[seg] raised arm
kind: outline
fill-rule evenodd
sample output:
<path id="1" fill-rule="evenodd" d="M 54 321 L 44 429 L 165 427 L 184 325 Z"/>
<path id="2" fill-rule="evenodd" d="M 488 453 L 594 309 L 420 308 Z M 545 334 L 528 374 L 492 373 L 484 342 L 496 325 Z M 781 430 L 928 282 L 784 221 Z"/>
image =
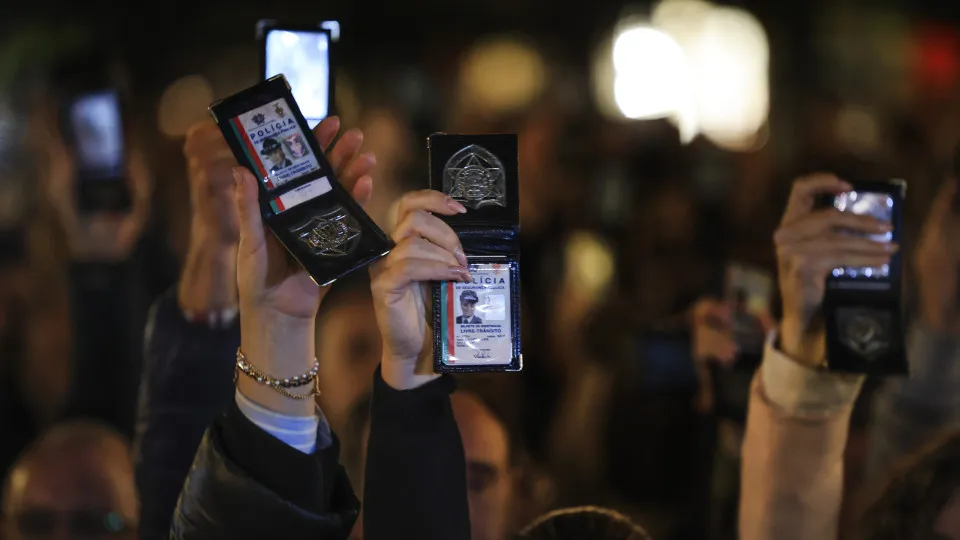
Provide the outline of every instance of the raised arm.
<path id="1" fill-rule="evenodd" d="M 359 504 L 339 463 L 337 442 L 313 401 L 309 385 L 288 390 L 303 397 L 297 400 L 241 374 L 223 415 L 217 419 L 204 436 L 174 512 L 171 538 L 235 538 L 287 536 L 293 538 L 346 538 L 356 518 Z M 238 217 L 239 241 L 236 260 L 240 322 L 240 350 L 246 363 L 273 377 L 284 379 L 305 374 L 315 365 L 314 320 L 319 302 L 327 291 L 316 286 L 260 221 L 257 180 L 244 168 L 232 168 L 233 201 Z M 363 135 L 355 129 L 344 134 L 327 156 L 341 181 L 362 204 L 371 194 L 372 180 L 368 175 L 375 163 L 371 155 L 359 155 Z M 323 148 L 332 143 L 339 129 L 339 119 L 329 117 L 314 132 Z M 238 358 L 236 349 L 231 352 L 231 363 Z"/>
<path id="2" fill-rule="evenodd" d="M 840 213 L 832 209 L 813 210 L 816 195 L 850 190 L 850 186 L 831 175 L 816 175 L 796 181 L 781 225 L 775 235 L 783 309 L 778 339 L 773 339 L 766 347 L 763 363 L 753 383 L 743 452 L 739 534 L 742 540 L 836 540 L 843 485 L 843 456 L 851 410 L 863 377 L 839 375 L 823 371 L 825 339 L 819 314 L 828 272 L 839 266 L 870 266 L 886 264 L 893 252 L 883 244 L 836 233 L 839 227 L 867 233 L 881 232 L 885 225 L 869 217 Z"/>
<path id="3" fill-rule="evenodd" d="M 462 441 L 454 418 L 449 395 L 454 389 L 453 379 L 433 373 L 432 334 L 427 323 L 429 281 L 469 281 L 465 257 L 455 232 L 434 214 L 450 215 L 467 210 L 461 205 L 437 191 L 421 191 L 408 194 L 401 201 L 393 237 L 398 244 L 390 255 L 371 269 L 373 294 L 378 323 L 384 340 L 382 363 L 375 382 L 365 476 L 363 525 L 366 540 L 382 540 L 404 538 L 423 540 L 470 540 L 470 527 L 466 480 L 466 465 Z"/>
<path id="4" fill-rule="evenodd" d="M 237 246 L 239 235 L 232 169 L 236 163 L 220 132 L 211 121 L 190 128 L 183 151 L 187 161 L 192 207 L 191 233 L 187 255 L 179 284 L 155 302 L 148 321 L 144 347 L 145 357 L 139 403 L 135 444 L 135 463 L 138 489 L 141 494 L 141 540 L 159 540 L 168 537 L 171 519 L 179 494 L 206 429 L 230 404 L 234 395 L 233 372 L 236 350 L 240 343 L 236 282 Z"/>

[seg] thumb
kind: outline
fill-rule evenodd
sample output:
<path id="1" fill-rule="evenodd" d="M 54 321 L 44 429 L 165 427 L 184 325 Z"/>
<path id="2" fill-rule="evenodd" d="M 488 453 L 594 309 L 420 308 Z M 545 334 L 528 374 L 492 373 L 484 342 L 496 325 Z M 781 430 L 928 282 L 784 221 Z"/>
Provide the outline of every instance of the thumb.
<path id="1" fill-rule="evenodd" d="M 256 251 L 262 247 L 265 241 L 262 220 L 259 206 L 257 181 L 250 171 L 243 167 L 234 167 L 232 171 L 236 183 L 235 196 L 239 220 L 241 245 L 250 252 Z"/>

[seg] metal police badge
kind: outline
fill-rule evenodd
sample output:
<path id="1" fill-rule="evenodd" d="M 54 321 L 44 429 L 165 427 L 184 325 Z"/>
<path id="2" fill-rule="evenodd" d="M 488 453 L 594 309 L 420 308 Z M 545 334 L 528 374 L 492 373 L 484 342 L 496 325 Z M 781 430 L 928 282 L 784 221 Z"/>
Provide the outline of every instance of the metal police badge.
<path id="1" fill-rule="evenodd" d="M 337 257 L 349 254 L 356 245 L 361 235 L 360 227 L 344 209 L 339 207 L 326 214 L 313 217 L 291 231 L 307 246 L 312 254 L 319 256 Z"/>
<path id="2" fill-rule="evenodd" d="M 444 167 L 443 186 L 444 192 L 469 208 L 477 209 L 491 205 L 506 207 L 505 186 L 505 172 L 501 161 L 492 153 L 479 145 L 471 144 L 461 149 L 452 155 Z"/>
<path id="3" fill-rule="evenodd" d="M 856 354 L 869 361 L 874 360 L 889 349 L 889 336 L 886 330 L 890 324 L 889 315 L 884 313 L 861 310 L 848 310 L 842 309 L 839 315 L 839 323 L 841 327 L 841 341 Z"/>

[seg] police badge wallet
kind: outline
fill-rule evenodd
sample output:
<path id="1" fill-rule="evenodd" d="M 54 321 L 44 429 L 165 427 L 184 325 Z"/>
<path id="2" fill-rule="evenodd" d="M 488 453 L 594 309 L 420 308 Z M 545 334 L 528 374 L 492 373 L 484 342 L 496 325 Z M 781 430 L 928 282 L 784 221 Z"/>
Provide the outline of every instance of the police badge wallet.
<path id="1" fill-rule="evenodd" d="M 362 268 L 389 252 L 394 245 L 339 183 L 293 97 L 289 85 L 283 75 L 279 75 L 213 104 L 209 108 L 238 162 L 249 169 L 258 178 L 260 207 L 264 222 L 319 286 L 326 285 L 351 272 Z"/>
<path id="2" fill-rule="evenodd" d="M 511 134 L 483 135 L 434 134 L 428 137 L 431 188 L 443 192 L 467 207 L 467 213 L 440 217 L 456 231 L 467 256 L 472 282 L 436 282 L 432 284 L 432 295 L 434 342 L 434 367 L 436 372 L 471 372 L 518 371 L 522 369 L 520 322 L 519 241 L 520 230 L 518 193 L 519 189 L 517 137 Z"/>
<path id="3" fill-rule="evenodd" d="M 852 181 L 853 191 L 823 198 L 818 206 L 832 206 L 839 211 L 871 216 L 892 224 L 892 232 L 872 237 L 878 241 L 891 241 L 900 244 L 900 250 L 892 256 L 889 264 L 878 267 L 846 267 L 833 269 L 827 279 L 823 305 L 826 340 L 827 367 L 830 371 L 885 375 L 899 375 L 908 373 L 902 307 L 902 212 L 907 184 L 899 179 L 887 182 Z"/>

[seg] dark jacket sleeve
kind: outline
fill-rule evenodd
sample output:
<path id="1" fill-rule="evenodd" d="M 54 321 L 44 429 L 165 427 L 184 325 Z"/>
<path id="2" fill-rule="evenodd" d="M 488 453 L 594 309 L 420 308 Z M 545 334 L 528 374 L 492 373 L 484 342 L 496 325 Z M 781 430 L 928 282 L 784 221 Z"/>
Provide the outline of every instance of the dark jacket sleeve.
<path id="1" fill-rule="evenodd" d="M 168 538 L 171 519 L 180 492 L 205 431 L 233 400 L 233 372 L 236 350 L 240 342 L 238 321 L 226 329 L 213 329 L 206 325 L 193 323 L 185 319 L 176 299 L 176 286 L 155 301 L 148 319 L 144 348 L 144 365 L 139 401 L 135 443 L 136 478 L 141 500 L 141 540 L 155 540 Z"/>
<path id="2" fill-rule="evenodd" d="M 427 540 L 470 540 L 470 526 L 466 484 L 466 465 L 461 437 L 454 418 L 450 397 L 455 387 L 454 379 L 447 374 L 416 389 L 405 391 L 395 390 L 384 382 L 378 369 L 375 376 L 364 490 L 364 540 L 408 539 Z"/>
<path id="3" fill-rule="evenodd" d="M 206 540 L 251 538 L 288 538 L 294 540 L 346 540 L 359 512 L 359 503 L 352 490 L 344 469 L 338 463 L 339 446 L 336 439 L 324 449 L 318 434 L 318 450 L 313 454 L 305 454 L 289 446 L 251 423 L 233 402 L 205 435 L 182 493 L 175 513 L 170 535 L 173 540 L 202 539 Z"/>
<path id="4" fill-rule="evenodd" d="M 66 415 L 96 418 L 110 424 L 128 436 L 132 435 L 141 355 L 140 346 L 146 312 L 150 301 L 142 290 L 132 262 L 114 263 L 75 263 L 70 266 L 71 319 L 74 327 L 74 346 L 71 390 Z"/>
<path id="5" fill-rule="evenodd" d="M 143 331 L 151 302 L 176 279 L 170 264 L 171 258 L 165 248 L 149 236 L 143 238 L 127 260 L 118 263 L 98 262 L 76 262 L 70 265 L 69 276 L 74 344 L 71 392 L 65 416 L 91 417 L 107 422 L 129 437 L 133 437 L 138 384 L 141 379 Z"/>

